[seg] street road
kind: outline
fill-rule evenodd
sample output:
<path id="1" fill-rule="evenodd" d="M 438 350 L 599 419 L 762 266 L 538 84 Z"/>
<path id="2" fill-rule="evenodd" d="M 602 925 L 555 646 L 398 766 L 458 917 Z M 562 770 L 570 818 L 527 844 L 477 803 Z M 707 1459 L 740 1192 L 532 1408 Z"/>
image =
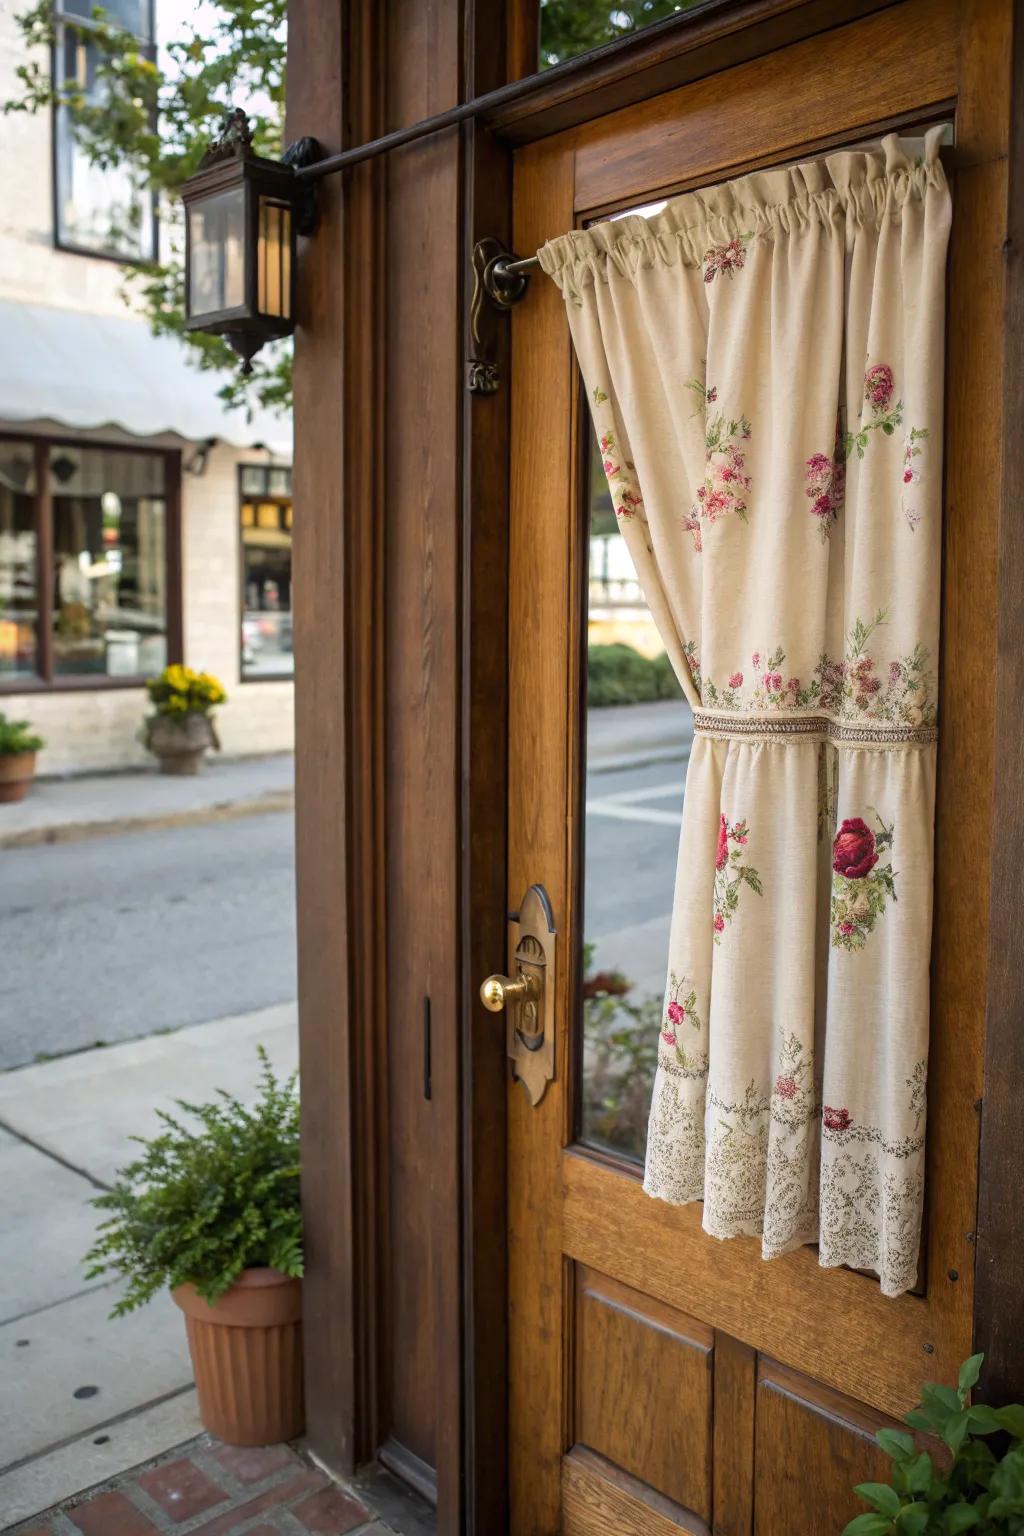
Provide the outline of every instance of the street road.
<path id="1" fill-rule="evenodd" d="M 0 851 L 0 1070 L 102 1042 L 109 1043 L 291 1001 L 296 993 L 292 816 L 280 813 Z M 585 933 L 598 942 L 596 964 L 623 970 L 641 991 L 661 994 L 663 982 L 685 763 L 672 761 L 588 775 Z"/>
<path id="2" fill-rule="evenodd" d="M 103 1042 L 109 1043 L 293 1000 L 296 994 L 293 833 L 290 813 L 256 815 L 204 825 L 163 828 L 0 852 L 0 1069 Z"/>
<path id="3" fill-rule="evenodd" d="M 662 995 L 665 982 L 669 921 L 673 897 L 686 762 L 661 762 L 617 772 L 592 773 L 588 776 L 585 847 L 584 930 L 587 940 L 595 943 L 594 969 L 618 969 L 634 984 L 634 1001 L 642 995 Z"/>

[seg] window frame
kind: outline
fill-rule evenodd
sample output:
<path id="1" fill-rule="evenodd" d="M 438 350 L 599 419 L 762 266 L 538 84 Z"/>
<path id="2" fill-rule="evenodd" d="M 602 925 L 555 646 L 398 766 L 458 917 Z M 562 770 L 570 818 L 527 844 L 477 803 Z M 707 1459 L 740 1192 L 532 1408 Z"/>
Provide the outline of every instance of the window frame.
<path id="1" fill-rule="evenodd" d="M 50 109 L 51 131 L 51 200 L 53 248 L 64 253 L 113 263 L 125 267 L 136 267 L 159 259 L 160 222 L 157 196 L 151 192 L 150 220 L 151 255 L 137 255 L 104 248 L 94 248 L 62 237 L 62 230 L 59 176 L 60 158 L 60 104 L 53 102 Z M 62 27 L 72 26 L 85 34 L 96 26 L 92 18 L 75 16 L 64 10 L 59 0 L 53 0 L 54 40 L 50 50 L 51 82 L 57 82 Z M 137 37 L 140 52 L 155 62 L 157 57 L 156 19 L 156 0 L 147 0 L 150 33 L 147 38 Z"/>
<path id="2" fill-rule="evenodd" d="M 59 674 L 54 672 L 52 579 L 53 573 L 53 537 L 52 494 L 49 478 L 49 459 L 52 448 L 96 449 L 162 457 L 164 464 L 166 591 L 166 648 L 168 665 L 183 662 L 182 534 L 181 497 L 182 456 L 180 450 L 64 436 L 19 432 L 6 428 L 0 432 L 0 440 L 29 443 L 34 451 L 36 483 L 33 526 L 35 532 L 37 608 L 36 631 L 36 671 L 32 676 L 0 677 L 0 697 L 22 695 L 143 688 L 147 675 L 113 676 L 102 674 Z"/>
<path id="3" fill-rule="evenodd" d="M 294 641 L 292 655 L 292 667 L 290 671 L 268 675 L 255 675 L 246 671 L 243 627 L 246 608 L 246 562 L 242 508 L 245 501 L 271 502 L 279 506 L 287 506 L 294 516 L 294 500 L 293 463 L 259 463 L 251 461 L 240 461 L 236 464 L 238 559 L 239 602 L 237 630 L 238 658 L 238 676 L 240 685 L 285 683 L 293 685 L 295 680 Z M 292 491 L 287 495 L 265 491 L 257 498 L 243 490 L 243 478 L 246 472 L 254 470 L 265 476 L 268 484 L 271 472 L 286 470 L 292 483 Z M 294 571 L 294 531 L 291 527 L 292 543 L 290 551 L 290 565 Z M 294 606 L 289 609 L 294 621 Z"/>

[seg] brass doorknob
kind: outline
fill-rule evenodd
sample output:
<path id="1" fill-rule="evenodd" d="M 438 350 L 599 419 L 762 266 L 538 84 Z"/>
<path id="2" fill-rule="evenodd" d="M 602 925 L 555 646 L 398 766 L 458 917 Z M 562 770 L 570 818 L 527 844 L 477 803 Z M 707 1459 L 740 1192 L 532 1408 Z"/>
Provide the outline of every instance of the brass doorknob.
<path id="1" fill-rule="evenodd" d="M 482 984 L 480 990 L 481 1001 L 488 1010 L 496 1013 L 501 1011 L 511 1002 L 523 1000 L 536 995 L 539 989 L 537 978 L 530 974 L 521 973 L 514 979 L 498 974 L 489 976 Z"/>

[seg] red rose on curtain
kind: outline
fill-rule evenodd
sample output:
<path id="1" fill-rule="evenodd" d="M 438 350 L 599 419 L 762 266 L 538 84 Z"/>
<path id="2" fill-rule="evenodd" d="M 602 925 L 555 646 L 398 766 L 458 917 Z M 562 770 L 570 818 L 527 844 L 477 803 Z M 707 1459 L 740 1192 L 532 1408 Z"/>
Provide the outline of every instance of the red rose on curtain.
<path id="1" fill-rule="evenodd" d="M 860 879 L 867 875 L 877 862 L 876 842 L 874 834 L 861 818 L 844 819 L 835 839 L 833 849 L 833 870 L 848 879 Z"/>
<path id="2" fill-rule="evenodd" d="M 716 870 L 721 871 L 724 867 L 728 858 L 728 825 L 723 813 L 720 818 L 720 825 L 716 855 Z"/>

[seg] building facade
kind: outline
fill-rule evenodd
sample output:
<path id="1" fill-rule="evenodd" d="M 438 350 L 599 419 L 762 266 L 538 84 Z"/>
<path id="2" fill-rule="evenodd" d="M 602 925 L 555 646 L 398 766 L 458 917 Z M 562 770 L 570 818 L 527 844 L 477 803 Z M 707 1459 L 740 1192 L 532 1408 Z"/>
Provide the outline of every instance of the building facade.
<path id="1" fill-rule="evenodd" d="M 0 711 L 29 721 L 45 740 L 39 771 L 60 774 L 130 768 L 150 761 L 138 735 L 147 704 L 143 682 L 170 660 L 215 673 L 230 695 L 219 721 L 223 751 L 231 755 L 284 751 L 292 745 L 290 422 L 271 413 L 228 410 L 216 395 L 222 379 L 196 371 L 175 338 L 155 338 L 125 298 L 127 263 L 152 255 L 160 238 L 154 209 L 116 173 L 98 172 L 86 163 L 62 114 L 38 113 L 4 118 L 11 182 L 0 220 Z M 17 96 L 16 66 L 25 60 L 15 0 L 0 2 L 0 101 Z M 57 66 L 90 88 L 89 42 L 65 40 L 58 25 Z M 127 19 L 145 46 L 154 46 L 153 13 L 129 6 Z"/>

